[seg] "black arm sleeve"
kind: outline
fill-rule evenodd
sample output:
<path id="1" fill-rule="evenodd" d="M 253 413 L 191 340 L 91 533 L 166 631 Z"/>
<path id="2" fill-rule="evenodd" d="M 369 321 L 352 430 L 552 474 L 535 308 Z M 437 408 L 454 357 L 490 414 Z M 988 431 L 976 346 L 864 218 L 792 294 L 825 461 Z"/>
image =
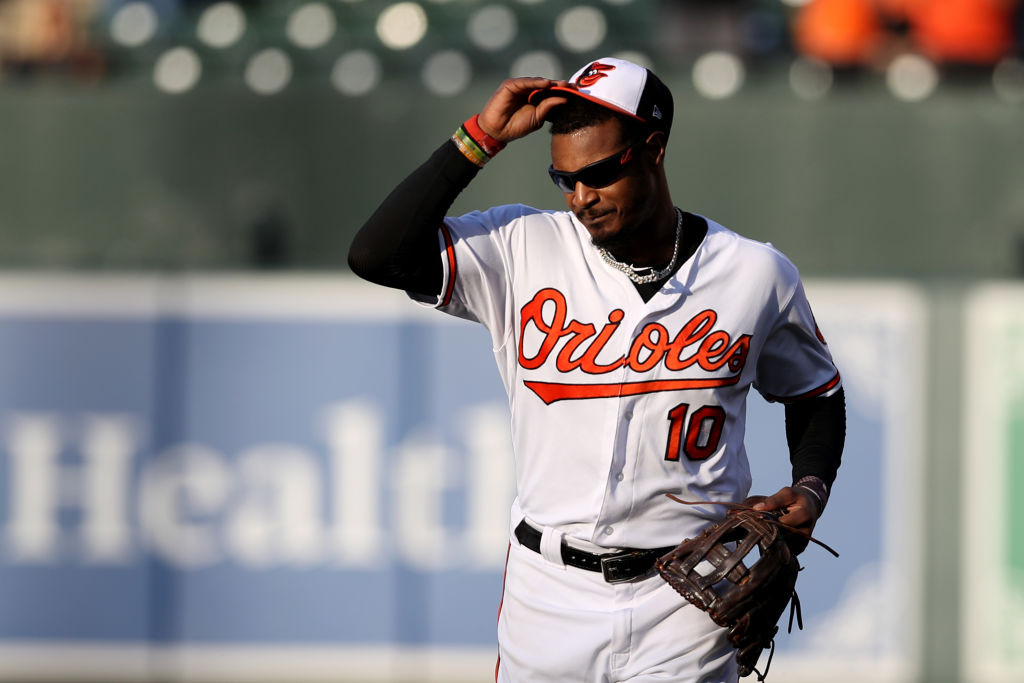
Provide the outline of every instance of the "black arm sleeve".
<path id="1" fill-rule="evenodd" d="M 374 283 L 426 295 L 438 295 L 441 289 L 443 272 L 438 247 L 438 231 L 446 213 L 458 195 L 469 183 L 480 169 L 463 155 L 449 139 L 392 191 L 357 233 L 349 249 L 348 264 L 357 275 Z"/>
<path id="2" fill-rule="evenodd" d="M 793 482 L 805 476 L 811 475 L 821 478 L 830 488 L 836 477 L 845 441 L 846 427 L 845 392 L 841 389 L 829 397 L 819 397 L 786 404 L 785 409 L 786 434 L 793 471 Z"/>

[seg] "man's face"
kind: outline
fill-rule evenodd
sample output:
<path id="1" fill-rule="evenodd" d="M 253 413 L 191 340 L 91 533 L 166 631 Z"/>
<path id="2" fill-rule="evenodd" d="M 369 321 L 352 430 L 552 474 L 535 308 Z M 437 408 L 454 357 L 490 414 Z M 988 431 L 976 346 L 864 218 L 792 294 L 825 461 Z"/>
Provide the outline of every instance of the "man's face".
<path id="1" fill-rule="evenodd" d="M 642 141 L 625 139 L 618 120 L 610 119 L 599 124 L 565 134 L 553 135 L 551 143 L 552 166 L 559 171 L 577 171 L 595 162 L 614 157 L 616 165 L 621 162 L 622 175 L 615 181 L 603 187 L 590 187 L 581 182 L 575 183 L 573 191 L 565 194 L 568 207 L 588 230 L 595 245 L 611 249 L 628 245 L 644 237 L 643 227 L 654 212 L 654 202 L 650 201 L 655 191 L 654 157 L 649 146 L 641 144 L 633 148 L 623 162 L 621 154 L 633 143 Z"/>

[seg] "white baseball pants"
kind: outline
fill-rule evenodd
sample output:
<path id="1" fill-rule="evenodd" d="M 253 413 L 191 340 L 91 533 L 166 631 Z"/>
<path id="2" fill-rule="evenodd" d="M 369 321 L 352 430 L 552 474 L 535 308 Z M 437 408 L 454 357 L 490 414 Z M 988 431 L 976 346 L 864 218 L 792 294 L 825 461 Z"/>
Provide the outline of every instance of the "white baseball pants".
<path id="1" fill-rule="evenodd" d="M 498 621 L 499 660 L 496 675 L 497 683 L 602 683 L 663 681 L 703 683 L 736 683 L 738 677 L 733 648 L 726 638 L 726 630 L 717 626 L 708 615 L 688 603 L 655 573 L 637 581 L 615 584 L 606 583 L 601 574 L 563 565 L 555 543 L 546 543 L 543 556 L 511 540 L 501 609 Z"/>

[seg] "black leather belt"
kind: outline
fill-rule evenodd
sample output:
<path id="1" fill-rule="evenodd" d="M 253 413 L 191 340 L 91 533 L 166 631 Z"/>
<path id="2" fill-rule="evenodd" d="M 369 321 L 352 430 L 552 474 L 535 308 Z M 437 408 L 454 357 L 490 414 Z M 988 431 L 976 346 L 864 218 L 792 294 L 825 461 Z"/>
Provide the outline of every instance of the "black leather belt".
<path id="1" fill-rule="evenodd" d="M 654 549 L 625 549 L 619 552 L 599 554 L 591 553 L 571 547 L 563 541 L 561 545 L 561 558 L 566 565 L 590 571 L 601 572 L 608 583 L 627 582 L 646 575 L 652 568 L 656 559 L 672 550 L 674 546 Z M 523 520 L 515 529 L 515 536 L 523 546 L 535 552 L 540 553 L 542 533 Z"/>

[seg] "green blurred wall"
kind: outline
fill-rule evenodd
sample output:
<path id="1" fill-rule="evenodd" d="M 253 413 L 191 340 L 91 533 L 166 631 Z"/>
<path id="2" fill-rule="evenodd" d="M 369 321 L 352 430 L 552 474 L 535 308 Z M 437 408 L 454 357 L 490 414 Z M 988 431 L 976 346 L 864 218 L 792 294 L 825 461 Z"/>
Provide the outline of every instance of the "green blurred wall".
<path id="1" fill-rule="evenodd" d="M 148 84 L 118 82 L 98 87 L 7 83 L 0 87 L 0 267 L 67 267 L 93 269 L 235 269 L 274 264 L 303 269 L 343 269 L 350 237 L 390 188 L 487 100 L 497 83 L 479 84 L 459 98 L 438 98 L 402 82 L 386 82 L 369 97 L 355 99 L 300 82 L 278 96 L 263 97 L 225 86 L 203 88 L 182 96 L 161 95 Z M 1024 107 L 999 101 L 986 82 L 944 85 L 925 103 L 900 103 L 887 94 L 880 76 L 836 88 L 821 102 L 803 102 L 791 93 L 781 72 L 758 75 L 736 98 L 712 102 L 696 95 L 685 74 L 666 74 L 678 104 L 667 164 L 677 203 L 757 239 L 771 241 L 792 257 L 805 275 L 941 278 L 1014 277 L 1024 271 Z M 546 177 L 548 134 L 539 133 L 512 146 L 486 168 L 453 209 L 458 212 L 508 201 L 560 209 L 563 200 Z"/>

